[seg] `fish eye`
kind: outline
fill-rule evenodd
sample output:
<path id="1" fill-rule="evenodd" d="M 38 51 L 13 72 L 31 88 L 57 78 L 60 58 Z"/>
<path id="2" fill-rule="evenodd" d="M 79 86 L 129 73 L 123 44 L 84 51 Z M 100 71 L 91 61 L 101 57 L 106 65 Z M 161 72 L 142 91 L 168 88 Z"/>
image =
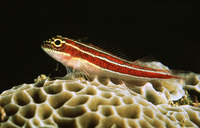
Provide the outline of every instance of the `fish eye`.
<path id="1" fill-rule="evenodd" d="M 60 40 L 56 40 L 55 43 L 55 45 L 60 45 L 61 44 Z"/>
<path id="2" fill-rule="evenodd" d="M 53 44 L 57 47 L 61 47 L 62 45 L 61 40 L 55 40 Z"/>

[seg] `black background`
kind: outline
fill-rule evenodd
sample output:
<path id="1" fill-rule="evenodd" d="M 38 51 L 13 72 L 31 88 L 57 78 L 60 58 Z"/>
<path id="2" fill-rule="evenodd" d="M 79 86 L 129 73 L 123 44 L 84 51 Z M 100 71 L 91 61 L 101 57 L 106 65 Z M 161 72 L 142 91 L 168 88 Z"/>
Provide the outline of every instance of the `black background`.
<path id="1" fill-rule="evenodd" d="M 59 70 L 56 74 L 55 70 L 57 62 L 43 52 L 40 46 L 42 42 L 58 34 L 64 36 L 75 39 L 78 39 L 87 37 L 87 43 L 99 46 L 112 53 L 123 54 L 125 55 L 126 59 L 135 60 L 146 56 L 153 55 L 153 56 L 171 69 L 192 71 L 198 73 L 200 72 L 200 68 L 199 64 L 200 60 L 199 54 L 200 42 L 200 22 L 199 18 L 200 14 L 200 2 L 196 0 L 190 1 L 183 0 L 179 1 L 173 0 L 173 2 L 169 1 L 132 0 L 132 2 L 118 1 L 88 1 L 66 0 L 65 2 L 57 0 L 53 2 L 49 0 L 22 0 L 8 1 L 6 2 L 2 0 L 0 3 L 2 7 L 1 8 L 1 53 L 1 91 L 23 83 L 32 83 L 34 78 L 41 74 L 60 76 L 65 74 L 64 68 L 59 64 Z"/>

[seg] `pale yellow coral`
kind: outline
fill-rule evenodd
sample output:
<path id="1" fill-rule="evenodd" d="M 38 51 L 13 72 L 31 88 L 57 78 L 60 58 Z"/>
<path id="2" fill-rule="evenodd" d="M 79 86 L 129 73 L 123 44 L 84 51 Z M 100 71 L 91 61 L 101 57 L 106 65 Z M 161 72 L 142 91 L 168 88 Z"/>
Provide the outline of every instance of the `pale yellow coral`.
<path id="1" fill-rule="evenodd" d="M 48 78 L 44 80 L 40 79 L 35 84 L 24 84 L 14 87 L 11 89 L 3 92 L 0 96 L 1 116 L 1 120 L 0 124 L 2 128 L 11 127 L 71 127 L 90 128 L 94 127 L 101 128 L 108 128 L 112 127 L 123 128 L 127 128 L 131 127 L 135 128 L 139 127 L 144 128 L 151 128 L 156 127 L 160 128 L 195 127 L 200 127 L 200 108 L 189 105 L 176 106 L 172 106 L 174 100 L 187 98 L 183 87 L 187 88 L 187 85 L 183 85 L 175 80 L 163 82 L 161 87 L 154 87 L 150 82 L 141 87 L 134 86 L 130 89 L 123 83 L 119 84 L 115 84 L 105 77 L 105 79 L 95 78 L 91 81 L 89 81 L 82 79 L 71 79 L 69 74 L 65 79 L 60 79 L 52 80 Z M 194 78 L 197 85 L 189 85 L 192 86 L 198 86 L 199 82 L 199 78 Z M 192 89 L 198 92 L 198 89 L 192 88 Z M 170 84 L 170 88 L 166 86 Z"/>

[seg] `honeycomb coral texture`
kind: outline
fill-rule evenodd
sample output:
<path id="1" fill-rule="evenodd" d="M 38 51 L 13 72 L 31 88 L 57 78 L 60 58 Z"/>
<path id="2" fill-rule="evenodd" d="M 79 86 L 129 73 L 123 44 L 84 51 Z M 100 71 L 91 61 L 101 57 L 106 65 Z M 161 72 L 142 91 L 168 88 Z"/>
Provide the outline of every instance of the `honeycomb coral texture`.
<path id="1" fill-rule="evenodd" d="M 32 127 L 54 127 L 87 128 L 111 128 L 109 127 L 118 128 L 152 128 L 156 127 L 161 128 L 196 127 L 200 127 L 200 108 L 188 105 L 176 106 L 172 106 L 168 103 L 178 97 L 181 98 L 184 94 L 183 88 L 193 89 L 198 91 L 199 82 L 198 75 L 191 76 L 196 80 L 196 85 L 190 85 L 184 86 L 174 80 L 175 81 L 164 82 L 165 85 L 159 88 L 155 89 L 151 83 L 147 83 L 141 87 L 135 87 L 134 89 L 130 89 L 124 84 L 115 84 L 109 80 L 102 80 L 95 78 L 91 81 L 87 81 L 83 79 L 68 79 L 64 80 L 58 79 L 55 80 L 47 79 L 31 84 L 24 84 L 14 87 L 11 89 L 3 92 L 0 96 L 0 106 L 4 109 L 6 116 L 1 120 L 0 124 L 2 128 L 13 127 L 25 128 Z M 167 85 L 171 85 L 171 89 L 167 89 Z"/>

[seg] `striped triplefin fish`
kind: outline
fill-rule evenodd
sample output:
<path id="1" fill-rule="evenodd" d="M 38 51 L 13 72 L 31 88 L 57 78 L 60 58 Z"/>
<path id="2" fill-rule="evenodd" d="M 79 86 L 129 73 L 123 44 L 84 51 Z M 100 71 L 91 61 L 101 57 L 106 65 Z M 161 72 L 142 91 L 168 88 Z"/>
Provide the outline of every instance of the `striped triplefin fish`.
<path id="1" fill-rule="evenodd" d="M 144 66 L 141 61 L 141 63 L 129 61 L 116 56 L 105 51 L 95 46 L 77 41 L 64 37 L 60 36 L 56 36 L 44 42 L 41 46 L 44 51 L 53 58 L 58 61 L 62 63 L 64 66 L 73 68 L 74 69 L 85 72 L 88 74 L 100 76 L 111 77 L 123 80 L 138 80 L 147 81 L 165 79 L 170 79 L 174 78 L 176 79 L 180 79 L 180 78 L 172 74 L 171 71 L 152 68 L 148 66 Z"/>

